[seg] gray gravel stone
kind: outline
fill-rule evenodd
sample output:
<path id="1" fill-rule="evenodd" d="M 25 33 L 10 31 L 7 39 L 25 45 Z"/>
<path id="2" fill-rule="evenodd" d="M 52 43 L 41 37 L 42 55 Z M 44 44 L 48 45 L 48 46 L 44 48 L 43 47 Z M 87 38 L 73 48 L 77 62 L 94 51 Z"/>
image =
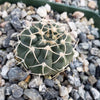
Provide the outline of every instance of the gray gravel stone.
<path id="1" fill-rule="evenodd" d="M 68 76 L 68 82 L 76 87 L 79 87 L 81 84 L 80 79 L 76 77 L 70 76 Z"/>
<path id="2" fill-rule="evenodd" d="M 20 31 L 22 28 L 21 22 L 18 17 L 14 15 L 11 20 L 11 23 L 14 28 L 16 31 Z"/>
<path id="3" fill-rule="evenodd" d="M 92 87 L 91 86 L 90 90 L 94 99 L 96 100 L 100 100 L 100 92 L 96 89 Z"/>
<path id="4" fill-rule="evenodd" d="M 5 87 L 0 87 L 0 100 L 5 100 Z"/>
<path id="5" fill-rule="evenodd" d="M 94 28 L 92 28 L 91 34 L 92 34 L 97 38 L 99 38 L 99 34 L 98 29 Z"/>
<path id="6" fill-rule="evenodd" d="M 99 79 L 96 84 L 96 86 L 100 91 L 100 79 Z"/>
<path id="7" fill-rule="evenodd" d="M 25 100 L 21 97 L 19 98 L 15 98 L 11 96 L 9 96 L 7 100 Z"/>
<path id="8" fill-rule="evenodd" d="M 98 58 L 97 57 L 96 62 L 100 67 L 100 58 Z"/>
<path id="9" fill-rule="evenodd" d="M 37 90 L 33 89 L 25 89 L 24 94 L 25 95 L 29 98 L 33 100 L 43 100 L 42 96 L 41 96 Z"/>
<path id="10" fill-rule="evenodd" d="M 22 10 L 21 14 L 21 18 L 23 18 L 27 16 L 27 12 L 24 10 Z"/>
<path id="11" fill-rule="evenodd" d="M 100 57 L 100 50 L 97 48 L 92 48 L 90 51 L 92 55 L 94 55 Z"/>
<path id="12" fill-rule="evenodd" d="M 86 42 L 86 34 L 84 33 L 80 33 L 79 36 L 80 42 Z"/>
<path id="13" fill-rule="evenodd" d="M 88 65 L 89 69 L 91 75 L 95 75 L 96 70 L 96 66 L 92 63 L 90 63 L 89 67 Z"/>
<path id="14" fill-rule="evenodd" d="M 80 86 L 78 91 L 81 98 L 84 99 L 85 97 L 85 89 L 84 91 L 83 86 L 81 86 L 81 88 Z"/>
<path id="15" fill-rule="evenodd" d="M 62 75 L 60 75 L 56 78 L 61 82 L 63 82 L 64 78 L 64 76 Z"/>
<path id="16" fill-rule="evenodd" d="M 53 87 L 54 85 L 54 84 L 53 80 L 47 79 L 44 80 L 45 85 L 49 87 Z"/>
<path id="17" fill-rule="evenodd" d="M 80 96 L 79 95 L 77 91 L 75 90 L 74 89 L 71 93 L 71 97 L 72 96 L 74 100 L 78 100 Z"/>
<path id="18" fill-rule="evenodd" d="M 85 50 L 89 49 L 89 44 L 85 42 L 84 43 L 80 43 L 79 46 L 80 49 L 84 49 Z"/>
<path id="19" fill-rule="evenodd" d="M 59 93 L 59 91 L 56 91 L 56 90 L 52 88 L 48 88 L 46 92 L 42 92 L 41 94 L 45 99 L 46 100 L 52 100 L 58 97 Z"/>
<path id="20" fill-rule="evenodd" d="M 32 20 L 39 21 L 41 20 L 41 17 L 38 15 L 32 15 L 31 17 L 34 19 Z"/>
<path id="21" fill-rule="evenodd" d="M 94 40 L 93 43 L 95 46 L 100 47 L 100 41 L 98 40 Z"/>
<path id="22" fill-rule="evenodd" d="M 12 84 L 14 85 L 11 85 L 12 96 L 15 98 L 20 98 L 23 94 L 23 89 L 16 84 Z"/>
<path id="23" fill-rule="evenodd" d="M 92 97 L 91 97 L 89 92 L 86 92 L 85 95 L 86 100 L 93 100 Z"/>
<path id="24" fill-rule="evenodd" d="M 16 82 L 24 80 L 27 76 L 28 74 L 22 70 L 22 69 L 18 67 L 13 67 L 15 68 L 11 68 L 8 73 L 8 77 L 10 82 Z"/>
<path id="25" fill-rule="evenodd" d="M 13 18 L 15 16 L 19 18 L 21 17 L 21 9 L 20 8 L 16 8 L 12 10 L 11 15 Z"/>

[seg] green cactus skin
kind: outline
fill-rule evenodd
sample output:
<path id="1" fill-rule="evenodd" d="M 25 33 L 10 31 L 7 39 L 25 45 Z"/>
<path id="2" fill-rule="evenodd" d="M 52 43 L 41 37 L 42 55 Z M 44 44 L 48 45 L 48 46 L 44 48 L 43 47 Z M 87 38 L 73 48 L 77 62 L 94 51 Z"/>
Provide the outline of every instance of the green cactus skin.
<path id="1" fill-rule="evenodd" d="M 66 32 L 66 28 L 64 24 L 59 23 L 55 22 L 52 20 L 46 21 L 48 20 L 42 20 L 38 22 L 34 22 L 34 25 L 23 30 L 19 36 L 18 37 L 18 45 L 17 45 L 15 50 L 16 54 L 16 57 L 20 59 L 21 61 L 20 63 L 24 64 L 25 67 L 31 71 L 31 73 L 38 75 L 52 75 L 56 74 L 64 69 L 71 61 L 73 57 L 73 48 L 71 38 L 68 32 Z"/>

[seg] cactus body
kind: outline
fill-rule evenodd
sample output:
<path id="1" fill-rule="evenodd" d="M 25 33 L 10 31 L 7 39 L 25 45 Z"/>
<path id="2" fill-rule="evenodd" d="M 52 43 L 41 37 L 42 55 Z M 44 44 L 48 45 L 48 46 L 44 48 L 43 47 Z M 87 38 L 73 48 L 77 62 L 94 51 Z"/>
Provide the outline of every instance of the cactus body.
<path id="1" fill-rule="evenodd" d="M 73 57 L 73 49 L 71 41 L 70 35 L 66 32 L 65 25 L 58 23 L 55 22 L 50 20 L 50 21 L 43 20 L 39 22 L 36 22 L 30 27 L 26 29 L 24 29 L 18 37 L 18 44 L 16 48 L 16 57 L 18 57 L 27 69 L 28 69 L 33 73 L 39 75 L 45 75 L 56 74 L 56 73 L 61 71 L 69 64 Z"/>

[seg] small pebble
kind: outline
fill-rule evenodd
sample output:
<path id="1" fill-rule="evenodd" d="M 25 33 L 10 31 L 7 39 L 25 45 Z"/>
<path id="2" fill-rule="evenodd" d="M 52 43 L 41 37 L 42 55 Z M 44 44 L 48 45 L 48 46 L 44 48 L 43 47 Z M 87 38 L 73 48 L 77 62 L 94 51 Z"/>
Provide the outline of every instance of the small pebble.
<path id="1" fill-rule="evenodd" d="M 16 82 L 21 81 L 25 79 L 26 79 L 26 78 L 28 74 L 22 70 L 22 69 L 18 67 L 13 67 L 15 68 L 11 68 L 8 73 L 9 81 L 12 82 Z"/>
<path id="2" fill-rule="evenodd" d="M 11 95 L 11 87 L 6 87 L 5 93 L 7 96 Z"/>
<path id="3" fill-rule="evenodd" d="M 28 86 L 26 82 L 24 81 L 22 81 L 17 84 L 24 89 L 26 89 Z"/>
<path id="4" fill-rule="evenodd" d="M 8 15 L 7 11 L 3 11 L 2 14 L 2 18 L 6 18 Z"/>
<path id="5" fill-rule="evenodd" d="M 29 86 L 30 88 L 34 88 L 40 86 L 43 82 L 42 78 L 38 77 L 35 77 L 34 79 L 29 82 Z"/>
<path id="6" fill-rule="evenodd" d="M 18 1 L 17 6 L 22 9 L 26 7 L 25 3 L 19 2 Z"/>
<path id="7" fill-rule="evenodd" d="M 24 10 L 22 10 L 21 18 L 22 17 L 23 18 L 27 16 L 27 12 Z"/>
<path id="8" fill-rule="evenodd" d="M 88 80 L 89 80 L 90 84 L 93 85 L 97 82 L 97 80 L 94 76 L 90 76 Z"/>
<path id="9" fill-rule="evenodd" d="M 41 96 L 37 90 L 33 89 L 25 89 L 24 94 L 25 95 L 30 99 L 33 100 L 43 100 L 42 96 Z"/>
<path id="10" fill-rule="evenodd" d="M 42 6 L 37 9 L 37 14 L 41 15 L 40 16 L 45 18 L 47 15 L 47 11 L 45 7 Z"/>
<path id="11" fill-rule="evenodd" d="M 99 58 L 97 59 L 96 60 L 97 63 L 100 67 L 100 58 Z"/>
<path id="12" fill-rule="evenodd" d="M 65 86 L 61 86 L 60 88 L 59 86 L 60 91 L 59 95 L 60 93 L 60 96 L 65 97 L 63 96 L 68 96 L 68 90 Z"/>
<path id="13" fill-rule="evenodd" d="M 5 100 L 5 87 L 0 87 L 0 100 Z"/>
<path id="14" fill-rule="evenodd" d="M 88 6 L 89 8 L 94 9 L 95 9 L 97 5 L 95 1 L 89 1 Z"/>
<path id="15" fill-rule="evenodd" d="M 63 12 L 60 17 L 61 20 L 66 20 L 67 18 L 67 12 Z"/>
<path id="16" fill-rule="evenodd" d="M 0 76 L 0 87 L 4 86 L 5 84 L 5 80 L 1 78 L 3 77 Z"/>
<path id="17" fill-rule="evenodd" d="M 49 87 L 53 87 L 54 85 L 54 84 L 53 80 L 47 79 L 44 80 L 45 85 Z"/>
<path id="18" fill-rule="evenodd" d="M 84 17 L 84 13 L 79 11 L 75 11 L 77 12 L 74 12 L 72 16 L 76 18 L 80 18 Z"/>
<path id="19" fill-rule="evenodd" d="M 85 50 L 89 49 L 89 44 L 85 42 L 84 43 L 80 43 L 79 46 L 81 48 Z"/>
<path id="20" fill-rule="evenodd" d="M 85 93 L 86 97 L 85 96 L 86 100 L 93 100 L 89 92 L 87 92 Z"/>
<path id="21" fill-rule="evenodd" d="M 100 50 L 97 48 L 92 48 L 90 51 L 92 55 L 94 55 L 100 57 Z"/>
<path id="22" fill-rule="evenodd" d="M 87 38 L 91 40 L 94 40 L 95 39 L 94 35 L 89 34 L 88 36 L 87 34 Z"/>
<path id="23" fill-rule="evenodd" d="M 19 98 L 15 98 L 11 96 L 9 96 L 7 100 L 23 100 L 25 99 L 21 97 Z"/>
<path id="24" fill-rule="evenodd" d="M 91 75 L 95 75 L 96 70 L 96 66 L 92 63 L 90 63 L 89 67 L 89 71 Z"/>
<path id="25" fill-rule="evenodd" d="M 46 92 L 46 88 L 45 84 L 41 84 L 39 87 L 39 92 Z"/>
<path id="26" fill-rule="evenodd" d="M 48 13 L 49 12 L 51 11 L 51 6 L 48 4 L 46 4 L 45 7 Z"/>
<path id="27" fill-rule="evenodd" d="M 11 86 L 12 96 L 15 98 L 20 98 L 23 94 L 23 89 L 16 84 L 12 84 Z"/>
<path id="28" fill-rule="evenodd" d="M 9 67 L 5 65 L 2 67 L 2 69 L 1 74 L 3 78 L 8 78 L 7 76 L 8 70 L 9 72 Z"/>
<path id="29" fill-rule="evenodd" d="M 79 90 L 78 91 L 81 98 L 84 99 L 85 97 L 85 93 L 84 86 L 79 87 Z"/>
<path id="30" fill-rule="evenodd" d="M 72 31 L 75 31 L 77 29 L 75 23 L 73 22 L 68 22 L 69 25 Z"/>
<path id="31" fill-rule="evenodd" d="M 75 87 L 79 87 L 81 85 L 80 80 L 80 79 L 72 76 L 68 76 L 68 80 L 70 84 L 74 85 Z"/>
<path id="32" fill-rule="evenodd" d="M 86 42 L 86 34 L 84 33 L 80 33 L 79 36 L 80 42 Z"/>
<path id="33" fill-rule="evenodd" d="M 100 92 L 96 89 L 92 87 L 91 86 L 90 92 L 91 90 L 92 95 L 95 100 L 99 100 L 100 98 Z"/>
<path id="34" fill-rule="evenodd" d="M 100 79 L 99 79 L 96 84 L 96 86 L 100 91 Z"/>
<path id="35" fill-rule="evenodd" d="M 93 43 L 95 46 L 100 47 L 100 41 L 98 40 L 94 40 Z"/>

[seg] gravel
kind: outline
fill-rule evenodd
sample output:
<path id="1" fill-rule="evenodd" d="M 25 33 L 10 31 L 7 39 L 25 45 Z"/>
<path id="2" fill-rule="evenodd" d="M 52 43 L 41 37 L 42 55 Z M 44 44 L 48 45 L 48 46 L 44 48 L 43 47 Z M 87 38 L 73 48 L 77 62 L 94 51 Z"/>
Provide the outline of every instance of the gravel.
<path id="1" fill-rule="evenodd" d="M 0 5 L 0 9 L 3 8 L 0 12 L 0 100 L 54 100 L 100 100 L 100 44 L 98 28 L 97 28 L 93 25 L 95 24 L 92 18 L 89 20 L 85 18 L 85 14 L 79 11 L 75 12 L 69 16 L 70 15 L 66 12 L 62 12 L 60 15 L 58 12 L 53 11 L 51 7 L 47 4 L 41 7 L 37 8 L 30 6 L 27 7 L 25 3 L 19 2 L 16 4 L 11 4 L 7 2 L 6 2 L 2 5 Z M 16 42 L 18 41 L 17 37 L 24 28 L 31 26 L 32 22 L 36 21 L 40 21 L 42 18 L 47 19 L 53 19 L 58 22 L 65 23 L 67 28 L 66 29 L 71 35 L 72 40 L 74 45 L 77 42 L 76 46 L 73 60 L 70 64 L 66 69 L 67 70 L 54 77 L 50 76 L 38 76 L 31 74 L 30 76 L 30 71 L 26 71 L 26 69 L 24 69 L 22 65 L 18 65 L 16 61 L 15 53 L 14 49 L 16 46 Z M 70 5 L 79 6 L 85 8 L 91 9 L 97 11 L 97 6 L 93 5 L 92 6 L 88 4 L 88 3 L 93 0 L 84 0 L 87 1 L 81 0 L 57 0 L 55 1 L 60 3 L 62 3 L 60 2 Z M 56 0 L 52 0 L 51 0 L 52 2 Z M 93 1 L 97 2 L 96 0 Z"/>

